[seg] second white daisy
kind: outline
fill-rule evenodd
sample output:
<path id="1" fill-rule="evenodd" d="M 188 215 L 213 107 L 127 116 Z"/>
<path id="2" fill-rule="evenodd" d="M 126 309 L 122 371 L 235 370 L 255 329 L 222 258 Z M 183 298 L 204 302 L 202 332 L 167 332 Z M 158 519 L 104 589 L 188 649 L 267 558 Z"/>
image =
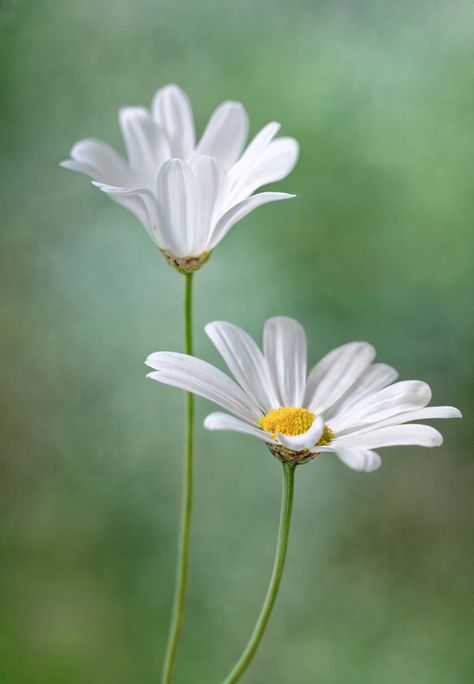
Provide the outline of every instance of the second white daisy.
<path id="1" fill-rule="evenodd" d="M 150 355 L 145 362 L 154 370 L 148 377 L 199 395 L 218 404 L 233 414 L 213 413 L 206 418 L 204 426 L 211 430 L 228 430 L 246 433 L 264 441 L 277 459 L 297 464 L 305 463 L 323 452 L 333 452 L 347 465 L 355 470 L 372 471 L 381 465 L 380 457 L 373 449 L 398 445 L 440 446 L 443 436 L 431 426 L 411 423 L 421 419 L 462 417 L 459 410 L 450 406 L 428 407 L 431 397 L 430 387 L 422 381 L 396 381 L 398 374 L 392 367 L 382 363 L 374 363 L 375 349 L 366 342 L 351 342 L 328 352 L 307 375 L 307 344 L 305 332 L 296 320 L 284 316 L 266 320 L 263 337 L 263 352 L 247 333 L 231 323 L 218 321 L 208 324 L 205 329 L 237 382 L 209 363 L 188 355 L 171 352 L 157 352 Z"/>
<path id="2" fill-rule="evenodd" d="M 229 101 L 222 103 L 212 115 L 200 140 L 196 145 L 193 115 L 187 95 L 177 86 L 172 84 L 156 91 L 150 111 L 142 107 L 125 107 L 120 110 L 119 119 L 128 157 L 127 161 L 105 142 L 90 138 L 81 140 L 72 147 L 71 158 L 60 163 L 63 167 L 84 173 L 92 178 L 93 184 L 130 211 L 141 221 L 150 236 L 173 266 L 184 272 L 192 272 L 201 266 L 232 226 L 257 207 L 269 202 L 295 197 L 290 194 L 279 192 L 265 192 L 254 194 L 258 188 L 286 177 L 292 170 L 298 158 L 299 144 L 291 137 L 276 137 L 280 123 L 270 121 L 245 148 L 248 131 L 248 116 L 242 103 Z"/>

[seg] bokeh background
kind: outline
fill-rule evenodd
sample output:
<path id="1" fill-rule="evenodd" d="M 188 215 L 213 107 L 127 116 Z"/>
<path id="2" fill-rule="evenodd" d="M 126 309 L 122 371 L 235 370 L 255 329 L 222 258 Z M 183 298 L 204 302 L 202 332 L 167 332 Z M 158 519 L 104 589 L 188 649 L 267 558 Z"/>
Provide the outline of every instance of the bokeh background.
<path id="1" fill-rule="evenodd" d="M 182 278 L 168 267 L 135 218 L 89 185 L 87 178 L 58 168 L 73 142 L 88 135 L 102 138 L 122 149 L 115 112 L 123 104 L 148 104 L 157 87 L 177 81 L 191 96 L 199 133 L 216 105 L 225 99 L 241 99 L 250 113 L 252 134 L 273 118 L 301 142 L 301 159 L 292 176 L 274 188 L 298 193 L 298 199 L 260 208 L 236 226 L 196 278 L 196 352 L 211 362 L 221 363 L 201 327 L 211 319 L 230 319 L 259 338 L 264 318 L 281 313 L 300 318 L 309 332 L 311 363 L 332 347 L 353 339 L 368 339 L 378 348 L 378 358 L 399 368 L 402 379 L 419 378 L 431 383 L 435 403 L 459 405 L 466 419 L 441 423 L 446 442 L 441 449 L 386 449 L 382 469 L 371 475 L 356 474 L 328 455 L 298 470 L 296 506 L 287 569 L 279 599 L 261 650 L 243 681 L 253 684 L 466 684 L 473 680 L 470 543 L 472 468 L 472 266 L 473 12 L 469 0 L 212 1 L 92 0 L 3 0 L 0 10 L 1 121 L 1 357 L 0 682 L 7 684 L 147 684 L 158 681 L 171 603 L 180 490 L 184 404 L 181 392 L 145 380 L 144 357 L 153 350 L 182 348 Z M 250 437 L 198 430 L 194 521 L 188 611 L 176 673 L 176 684 L 207 684 L 221 681 L 247 640 L 265 591 L 273 557 L 280 498 L 280 466 Z M 198 400 L 198 424 L 212 407 Z"/>

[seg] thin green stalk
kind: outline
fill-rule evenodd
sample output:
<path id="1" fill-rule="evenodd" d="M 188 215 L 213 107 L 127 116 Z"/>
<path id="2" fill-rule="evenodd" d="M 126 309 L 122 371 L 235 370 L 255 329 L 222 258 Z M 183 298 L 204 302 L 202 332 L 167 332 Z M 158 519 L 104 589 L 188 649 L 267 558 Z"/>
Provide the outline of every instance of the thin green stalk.
<path id="1" fill-rule="evenodd" d="M 295 465 L 288 463 L 283 463 L 283 488 L 277 548 L 270 582 L 261 612 L 249 641 L 240 658 L 230 673 L 224 681 L 224 684 L 232 684 L 240 679 L 248 667 L 258 648 L 271 614 L 281 582 L 287 550 L 293 503 Z"/>
<path id="2" fill-rule="evenodd" d="M 181 518 L 176 573 L 176 579 L 172 615 L 161 680 L 161 684 L 170 684 L 172 681 L 174 664 L 184 618 L 188 573 L 190 530 L 193 487 L 193 443 L 194 421 L 194 396 L 189 392 L 186 397 L 187 407 L 187 428 L 183 483 Z M 185 280 L 184 319 L 185 351 L 189 354 L 193 354 L 192 313 L 192 293 L 193 273 L 184 274 Z"/>

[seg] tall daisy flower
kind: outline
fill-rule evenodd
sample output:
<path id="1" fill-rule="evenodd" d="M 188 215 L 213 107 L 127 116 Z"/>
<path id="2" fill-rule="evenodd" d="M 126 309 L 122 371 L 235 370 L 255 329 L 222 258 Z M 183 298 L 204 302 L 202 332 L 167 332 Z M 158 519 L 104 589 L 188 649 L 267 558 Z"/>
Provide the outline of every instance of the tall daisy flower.
<path id="1" fill-rule="evenodd" d="M 461 417 L 457 408 L 427 406 L 431 399 L 431 388 L 424 382 L 414 380 L 395 382 L 398 374 L 392 367 L 382 363 L 374 363 L 375 349 L 368 342 L 351 342 L 330 351 L 307 373 L 307 340 L 302 326 L 292 318 L 276 317 L 266 321 L 263 333 L 263 352 L 246 332 L 231 323 L 219 321 L 208 324 L 205 329 L 236 381 L 203 360 L 172 352 L 155 352 L 145 362 L 155 370 L 147 376 L 155 380 L 193 392 L 220 405 L 231 413 L 212 413 L 205 419 L 205 426 L 210 430 L 227 430 L 245 433 L 263 441 L 279 460 L 297 465 L 305 463 L 325 452 L 334 452 L 343 463 L 356 470 L 373 472 L 382 462 L 374 449 L 398 445 L 440 446 L 442 435 L 432 427 L 412 422 L 425 419 Z"/>
<path id="2" fill-rule="evenodd" d="M 256 653 L 272 611 L 281 582 L 287 550 L 294 495 L 294 475 L 297 465 L 303 464 L 326 452 L 332 452 L 349 467 L 361 471 L 374 471 L 382 462 L 375 449 L 398 445 L 440 446 L 442 435 L 433 427 L 413 422 L 425 419 L 461 417 L 460 412 L 454 406 L 430 407 L 431 391 L 426 383 L 419 381 L 397 381 L 397 371 L 384 363 L 374 363 L 375 349 L 366 342 L 351 342 L 329 352 L 307 373 L 307 337 L 300 324 L 291 318 L 277 317 L 266 321 L 263 333 L 263 352 L 246 332 L 231 323 L 218 321 L 208 324 L 205 330 L 236 380 L 203 360 L 172 352 L 155 352 L 145 361 L 153 370 L 148 377 L 202 396 L 226 409 L 230 413 L 211 413 L 204 421 L 209 430 L 226 430 L 244 433 L 261 440 L 283 465 L 283 488 L 278 539 L 273 570 L 264 603 L 249 641 L 223 684 L 233 684 L 241 678 Z"/>
<path id="3" fill-rule="evenodd" d="M 138 218 L 171 265 L 184 272 L 194 272 L 206 261 L 213 250 L 235 224 L 255 208 L 269 202 L 290 198 L 295 195 L 279 192 L 265 192 L 254 194 L 258 188 L 286 177 L 294 167 L 298 156 L 298 143 L 291 137 L 275 137 L 281 125 L 273 121 L 266 125 L 245 148 L 249 126 L 247 113 L 242 103 L 227 101 L 218 106 L 212 115 L 199 141 L 196 140 L 192 110 L 186 94 L 176 85 L 168 85 L 155 93 L 150 111 L 143 107 L 125 107 L 119 110 L 119 122 L 127 154 L 127 161 L 106 143 L 92 138 L 81 140 L 72 147 L 69 160 L 60 163 L 63 167 L 84 173 L 92 178 L 93 184 L 129 210 Z"/>

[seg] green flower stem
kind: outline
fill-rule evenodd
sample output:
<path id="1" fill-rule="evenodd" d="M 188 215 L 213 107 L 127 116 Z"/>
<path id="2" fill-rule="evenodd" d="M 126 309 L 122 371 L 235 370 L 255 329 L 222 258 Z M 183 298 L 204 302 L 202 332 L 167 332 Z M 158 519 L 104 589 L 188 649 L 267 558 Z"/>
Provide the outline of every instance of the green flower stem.
<path id="1" fill-rule="evenodd" d="M 232 684 L 240 679 L 248 667 L 258 648 L 271 614 L 280 585 L 283 572 L 288 543 L 290 525 L 292 513 L 294 488 L 294 477 L 295 465 L 285 462 L 282 467 L 284 472 L 281 512 L 277 547 L 271 579 L 263 605 L 262 609 L 249 641 L 240 658 L 230 673 L 224 681 L 224 684 Z"/>
<path id="2" fill-rule="evenodd" d="M 194 422 L 194 394 L 188 393 L 186 398 L 187 406 L 187 428 L 184 470 L 181 517 L 178 553 L 176 571 L 176 580 L 171 623 L 163 667 L 161 683 L 168 684 L 172 682 L 174 664 L 184 618 L 188 573 L 190 530 L 193 487 L 193 444 Z M 192 313 L 192 295 L 193 273 L 184 273 L 185 281 L 184 316 L 185 327 L 185 350 L 187 354 L 193 354 Z"/>

